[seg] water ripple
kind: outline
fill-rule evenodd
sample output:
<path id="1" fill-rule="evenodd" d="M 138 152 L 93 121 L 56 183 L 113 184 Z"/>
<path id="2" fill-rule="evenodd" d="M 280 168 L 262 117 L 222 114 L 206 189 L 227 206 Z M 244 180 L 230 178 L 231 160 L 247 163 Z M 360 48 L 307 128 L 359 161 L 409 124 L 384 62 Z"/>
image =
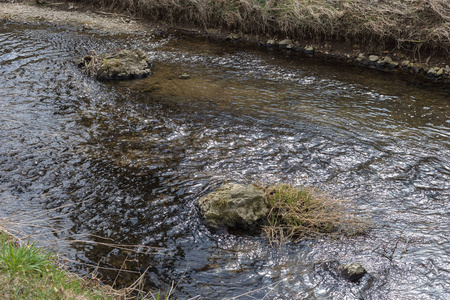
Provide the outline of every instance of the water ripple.
<path id="1" fill-rule="evenodd" d="M 161 288 L 181 278 L 177 291 L 181 297 L 200 295 L 205 298 L 233 297 L 255 289 L 254 298 L 268 296 L 278 299 L 315 298 L 354 299 L 444 299 L 449 288 L 448 200 L 450 196 L 450 135 L 448 89 L 405 82 L 393 75 L 359 73 L 334 63 L 323 62 L 300 56 L 286 57 L 275 51 L 268 53 L 258 49 L 242 49 L 235 45 L 215 43 L 187 37 L 113 36 L 79 32 L 65 28 L 4 24 L 0 31 L 0 73 L 7 79 L 0 87 L 0 195 L 4 215 L 16 215 L 22 219 L 40 215 L 46 217 L 39 229 L 59 238 L 58 249 L 83 262 L 118 269 L 127 259 L 130 271 L 142 272 L 150 265 L 147 275 L 150 288 Z M 309 241 L 277 248 L 270 247 L 260 236 L 246 236 L 239 232 L 213 232 L 204 225 L 195 204 L 197 199 L 227 181 L 248 183 L 289 181 L 301 185 L 313 185 L 358 203 L 363 211 L 371 215 L 376 226 L 368 236 L 337 240 Z M 123 45 L 142 46 L 155 60 L 154 76 L 133 82 L 102 83 L 83 77 L 76 68 L 77 58 L 91 49 L 98 52 L 111 51 Z M 337 265 L 354 260 L 362 262 L 370 274 L 357 285 L 344 281 L 336 271 Z M 142 245 L 139 253 L 131 254 L 99 244 L 63 243 L 81 236 L 89 241 Z M 117 272 L 104 270 L 100 272 L 105 280 L 115 280 Z M 135 277 L 123 274 L 117 281 L 126 285 Z M 178 75 L 186 72 L 192 76 L 189 80 L 178 79 Z M 161 247 L 159 252 L 145 250 L 144 246 Z"/>

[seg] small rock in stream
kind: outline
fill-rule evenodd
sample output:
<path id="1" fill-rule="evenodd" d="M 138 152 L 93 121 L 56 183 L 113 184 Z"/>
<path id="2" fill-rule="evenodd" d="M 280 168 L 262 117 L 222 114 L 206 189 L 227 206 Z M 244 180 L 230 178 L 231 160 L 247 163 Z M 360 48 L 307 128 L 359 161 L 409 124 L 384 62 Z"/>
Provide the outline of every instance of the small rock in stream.
<path id="1" fill-rule="evenodd" d="M 439 77 L 443 75 L 444 73 L 444 68 L 435 67 L 428 70 L 427 75 L 433 77 Z"/>
<path id="2" fill-rule="evenodd" d="M 370 55 L 369 57 L 369 61 L 374 64 L 375 63 L 379 60 L 379 56 L 375 55 Z"/>
<path id="3" fill-rule="evenodd" d="M 306 46 L 304 49 L 304 53 L 307 54 L 314 54 L 315 50 L 315 48 L 311 46 Z"/>
<path id="4" fill-rule="evenodd" d="M 186 73 L 183 73 L 179 75 L 179 79 L 190 79 L 191 77 L 192 76 Z"/>
<path id="5" fill-rule="evenodd" d="M 288 48 L 288 46 L 292 46 L 289 48 L 292 48 L 293 42 L 289 39 L 285 39 L 281 41 L 280 41 L 278 45 L 279 45 L 280 48 Z"/>
<path id="6" fill-rule="evenodd" d="M 275 40 L 271 39 L 270 39 L 266 42 L 266 46 L 269 47 L 273 47 L 277 45 L 277 42 Z"/>
<path id="7" fill-rule="evenodd" d="M 232 41 L 236 41 L 240 39 L 240 36 L 236 34 L 229 34 L 226 38 L 226 40 Z"/>
<path id="8" fill-rule="evenodd" d="M 367 272 L 363 266 L 359 263 L 351 263 L 343 265 L 342 265 L 338 267 L 338 269 L 344 277 L 350 281 L 355 282 L 356 282 L 366 274 Z"/>

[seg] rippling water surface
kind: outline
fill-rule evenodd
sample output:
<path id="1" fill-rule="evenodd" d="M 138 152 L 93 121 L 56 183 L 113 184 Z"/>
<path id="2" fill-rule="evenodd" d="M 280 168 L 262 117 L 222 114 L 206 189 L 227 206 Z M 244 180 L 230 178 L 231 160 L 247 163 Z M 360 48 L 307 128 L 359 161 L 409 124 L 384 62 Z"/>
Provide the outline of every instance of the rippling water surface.
<path id="1" fill-rule="evenodd" d="M 177 282 L 176 295 L 186 298 L 199 295 L 203 299 L 235 297 L 251 291 L 240 299 L 448 299 L 450 288 L 450 234 L 449 210 L 450 188 L 450 86 L 353 67 L 285 52 L 248 48 L 188 37 L 139 35 L 133 36 L 107 35 L 64 28 L 0 23 L 0 191 L 1 215 L 20 221 L 24 230 L 33 231 L 37 238 L 53 243 L 74 262 L 72 266 L 82 272 L 85 264 L 100 265 L 100 275 L 108 281 L 127 285 L 145 271 L 146 289 L 166 288 L 173 281 Z M 269 247 L 261 237 L 210 231 L 203 224 L 195 203 L 199 197 L 227 181 L 244 183 L 285 181 L 315 186 L 355 202 L 372 218 L 374 225 L 369 235 L 350 239 L 307 241 L 278 248 Z M 126 47 L 143 47 L 155 61 L 154 74 L 149 78 L 126 82 L 97 82 L 81 75 L 76 66 L 78 58 L 92 49 L 100 53 Z M 347 282 L 336 273 L 336 265 L 352 261 L 361 262 L 370 273 L 358 285 Z M 104 244 L 137 245 L 141 247 L 111 247 Z M 185 80 L 178 77 L 187 72 L 192 78 Z M 115 277 L 121 267 L 128 270 Z"/>

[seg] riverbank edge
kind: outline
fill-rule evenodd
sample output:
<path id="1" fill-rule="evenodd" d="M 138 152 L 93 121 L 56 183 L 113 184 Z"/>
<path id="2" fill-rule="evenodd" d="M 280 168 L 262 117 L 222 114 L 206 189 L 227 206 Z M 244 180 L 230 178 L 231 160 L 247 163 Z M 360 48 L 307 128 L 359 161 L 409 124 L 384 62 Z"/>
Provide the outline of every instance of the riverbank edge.
<path id="1" fill-rule="evenodd" d="M 89 277 L 80 277 L 79 275 L 69 271 L 65 266 L 60 256 L 40 247 L 36 243 L 25 242 L 12 234 L 5 228 L 1 225 L 0 230 L 0 256 L 0 282 L 2 282 L 0 289 L 0 293 L 7 299 L 25 299 L 32 297 L 55 299 L 77 299 L 81 300 L 86 299 L 129 299 L 129 291 L 123 290 L 117 290 L 110 286 L 101 283 L 101 281 L 94 276 Z M 39 260 L 41 263 L 40 268 L 36 267 Z"/>
<path id="2" fill-rule="evenodd" d="M 0 3 L 0 20 L 34 24 L 43 24 L 66 25 L 78 27 L 83 31 L 98 30 L 114 33 L 179 33 L 208 38 L 214 40 L 226 40 L 232 43 L 237 43 L 250 46 L 258 45 L 262 47 L 275 48 L 284 51 L 297 52 L 301 54 L 335 60 L 364 68 L 375 69 L 388 73 L 400 73 L 406 76 L 418 76 L 424 79 L 446 83 L 450 83 L 450 62 L 443 58 L 433 59 L 429 56 L 425 59 L 418 59 L 413 55 L 401 52 L 392 54 L 387 50 L 383 50 L 376 52 L 368 50 L 357 44 L 350 45 L 346 42 L 340 41 L 329 41 L 316 43 L 305 40 L 292 40 L 288 38 L 280 39 L 275 37 L 262 39 L 262 37 L 255 35 L 235 33 L 224 29 L 210 28 L 185 27 L 180 24 L 167 24 L 163 22 L 155 23 L 147 18 L 138 18 L 126 12 L 113 12 L 114 7 L 104 8 L 95 7 L 82 1 L 75 5 L 71 2 L 39 1 L 24 0 L 20 3 Z M 428 62 L 435 61 L 434 65 Z"/>

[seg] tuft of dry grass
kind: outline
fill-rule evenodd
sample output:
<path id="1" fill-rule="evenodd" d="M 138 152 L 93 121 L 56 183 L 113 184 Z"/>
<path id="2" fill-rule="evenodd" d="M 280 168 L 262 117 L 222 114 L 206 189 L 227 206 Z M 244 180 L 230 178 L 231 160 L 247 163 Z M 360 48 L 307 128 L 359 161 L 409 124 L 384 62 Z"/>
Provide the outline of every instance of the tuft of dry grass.
<path id="1" fill-rule="evenodd" d="M 104 61 L 104 59 L 102 56 L 98 55 L 93 51 L 91 49 L 91 54 L 87 55 L 84 55 L 80 62 L 78 64 L 81 69 L 82 67 L 82 73 L 92 77 L 96 77 L 98 72 Z"/>
<path id="2" fill-rule="evenodd" d="M 267 202 L 270 209 L 267 220 L 268 224 L 263 228 L 270 242 L 282 243 L 287 240 L 292 240 L 297 241 L 305 237 L 344 235 L 349 236 L 364 233 L 368 228 L 369 222 L 359 215 L 354 205 L 347 201 L 330 196 L 313 188 L 297 188 L 289 184 L 278 184 L 278 185 L 267 187 L 266 192 Z"/>
<path id="3" fill-rule="evenodd" d="M 91 0 L 86 2 L 106 8 L 126 11 L 153 21 L 164 22 L 168 24 L 225 29 L 242 33 L 272 37 L 288 38 L 318 42 L 329 40 L 343 40 L 368 46 L 376 49 L 386 47 L 397 47 L 406 50 L 438 50 L 448 54 L 450 47 L 450 1 L 445 0 L 287 0 Z"/>

